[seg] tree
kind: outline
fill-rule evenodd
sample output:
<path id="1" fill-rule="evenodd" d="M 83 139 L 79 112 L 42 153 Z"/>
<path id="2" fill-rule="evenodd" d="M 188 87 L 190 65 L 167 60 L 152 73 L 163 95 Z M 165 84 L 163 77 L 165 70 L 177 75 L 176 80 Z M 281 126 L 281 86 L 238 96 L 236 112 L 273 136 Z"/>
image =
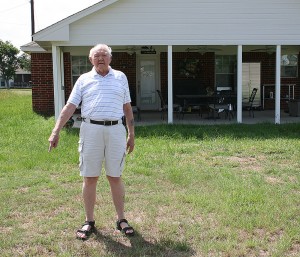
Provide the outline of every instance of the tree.
<path id="1" fill-rule="evenodd" d="M 18 55 L 20 51 L 15 47 L 8 41 L 4 42 L 5 41 L 0 40 L 0 73 L 6 84 L 7 88 L 9 88 L 9 79 L 13 78 L 15 74 L 17 69 L 21 67 Z"/>

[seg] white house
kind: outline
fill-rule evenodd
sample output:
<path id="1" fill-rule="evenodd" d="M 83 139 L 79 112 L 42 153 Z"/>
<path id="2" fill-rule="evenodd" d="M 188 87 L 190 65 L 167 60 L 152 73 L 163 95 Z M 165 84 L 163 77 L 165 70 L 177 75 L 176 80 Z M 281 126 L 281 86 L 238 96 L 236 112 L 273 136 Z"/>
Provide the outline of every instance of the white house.
<path id="1" fill-rule="evenodd" d="M 179 91 L 183 94 L 185 89 L 190 94 L 202 94 L 204 88 L 230 87 L 236 93 L 237 122 L 242 123 L 242 104 L 243 98 L 253 86 L 258 88 L 257 105 L 266 108 L 275 108 L 274 123 L 280 123 L 280 110 L 286 99 L 300 98 L 300 86 L 298 61 L 300 50 L 300 2 L 293 0 L 213 0 L 209 1 L 199 0 L 170 0 L 166 1 L 156 0 L 103 0 L 38 32 L 33 35 L 33 42 L 20 48 L 24 51 L 32 54 L 33 103 L 35 111 L 51 113 L 52 109 L 57 117 L 77 77 L 91 67 L 86 58 L 91 47 L 98 43 L 106 43 L 113 48 L 113 66 L 124 70 L 129 78 L 134 104 L 145 110 L 158 109 L 160 102 L 155 90 L 161 90 L 168 101 L 168 123 L 173 123 L 172 105 Z M 50 64 L 54 71 L 44 75 Z M 47 105 L 42 99 L 48 99 Z M 270 98 L 270 92 L 275 94 Z M 54 103 L 51 97 L 54 93 Z"/>

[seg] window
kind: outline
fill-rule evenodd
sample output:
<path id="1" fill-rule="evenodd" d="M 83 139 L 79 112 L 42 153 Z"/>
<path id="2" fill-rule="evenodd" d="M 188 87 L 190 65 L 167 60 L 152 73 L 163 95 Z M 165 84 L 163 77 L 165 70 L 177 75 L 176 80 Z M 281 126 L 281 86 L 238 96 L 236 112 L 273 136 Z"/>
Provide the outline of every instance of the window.
<path id="1" fill-rule="evenodd" d="M 237 59 L 235 55 L 216 55 L 215 63 L 216 81 L 216 87 L 231 87 L 233 91 L 236 87 L 236 59 Z"/>
<path id="2" fill-rule="evenodd" d="M 92 65 L 90 62 L 88 57 L 86 56 L 72 56 L 72 78 L 73 86 L 75 83 L 80 75 L 89 71 L 92 69 Z"/>
<path id="3" fill-rule="evenodd" d="M 294 54 L 295 55 L 282 55 L 281 58 L 281 77 L 298 77 L 298 55 Z"/>

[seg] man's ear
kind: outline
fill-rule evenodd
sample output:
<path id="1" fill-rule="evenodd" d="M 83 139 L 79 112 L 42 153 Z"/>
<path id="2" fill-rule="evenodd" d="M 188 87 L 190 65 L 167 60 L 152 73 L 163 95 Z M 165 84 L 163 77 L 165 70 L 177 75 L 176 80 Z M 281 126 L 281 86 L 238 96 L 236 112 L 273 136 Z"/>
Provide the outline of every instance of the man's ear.
<path id="1" fill-rule="evenodd" d="M 89 57 L 89 62 L 90 60 L 91 64 L 93 64 L 92 59 L 93 58 Z"/>

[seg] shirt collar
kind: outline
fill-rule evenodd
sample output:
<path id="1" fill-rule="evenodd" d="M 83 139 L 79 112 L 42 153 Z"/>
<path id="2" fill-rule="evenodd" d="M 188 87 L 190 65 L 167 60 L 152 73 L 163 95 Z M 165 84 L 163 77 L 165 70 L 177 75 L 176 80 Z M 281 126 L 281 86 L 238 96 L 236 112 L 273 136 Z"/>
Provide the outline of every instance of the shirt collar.
<path id="1" fill-rule="evenodd" d="M 96 69 L 94 68 L 96 67 L 93 67 L 91 73 L 92 71 L 93 76 L 97 76 L 106 77 L 112 75 L 113 75 L 113 68 L 112 70 L 111 66 L 109 66 L 109 71 L 107 75 L 103 76 L 97 73 Z"/>

